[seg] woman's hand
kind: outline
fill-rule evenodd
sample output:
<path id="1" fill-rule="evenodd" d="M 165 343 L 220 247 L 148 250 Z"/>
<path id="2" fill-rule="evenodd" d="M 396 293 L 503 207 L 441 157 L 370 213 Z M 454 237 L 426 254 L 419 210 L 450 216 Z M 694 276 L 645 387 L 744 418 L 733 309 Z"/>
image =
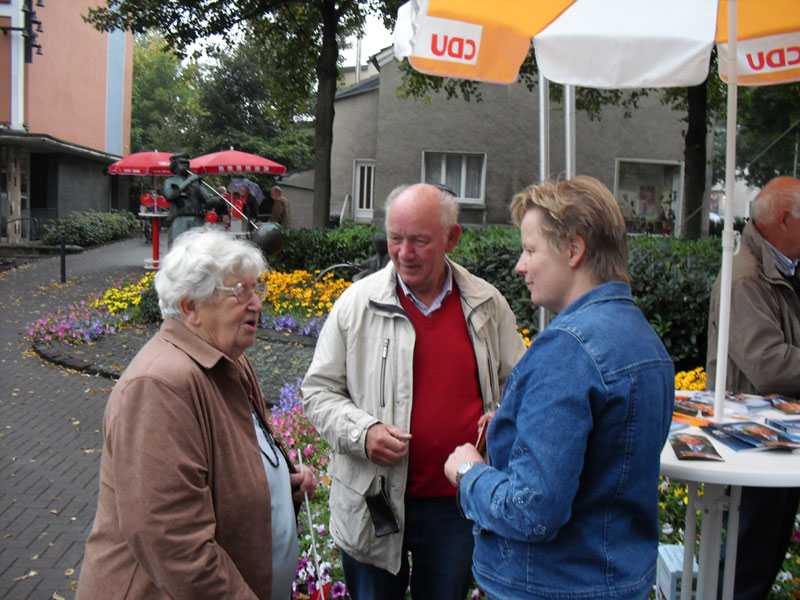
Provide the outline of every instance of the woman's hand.
<path id="1" fill-rule="evenodd" d="M 304 493 L 307 493 L 309 500 L 314 499 L 317 483 L 313 471 L 307 466 L 298 467 L 299 472 L 290 474 L 290 481 L 292 492 L 292 497 L 295 502 L 302 502 L 304 499 Z"/>
<path id="2" fill-rule="evenodd" d="M 451 484 L 456 488 L 456 474 L 459 467 L 463 464 L 469 462 L 479 463 L 484 463 L 485 461 L 473 444 L 463 444 L 455 449 L 448 458 L 444 466 L 445 475 Z"/>

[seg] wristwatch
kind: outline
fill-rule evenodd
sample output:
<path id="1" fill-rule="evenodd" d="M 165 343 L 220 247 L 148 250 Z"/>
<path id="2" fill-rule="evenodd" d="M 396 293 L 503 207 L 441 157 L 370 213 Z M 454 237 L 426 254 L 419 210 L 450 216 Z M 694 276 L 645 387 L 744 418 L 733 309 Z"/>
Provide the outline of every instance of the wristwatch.
<path id="1" fill-rule="evenodd" d="M 460 465 L 457 470 L 455 479 L 456 483 L 456 487 L 460 487 L 460 484 L 463 477 L 476 463 L 474 462 L 467 462 Z"/>

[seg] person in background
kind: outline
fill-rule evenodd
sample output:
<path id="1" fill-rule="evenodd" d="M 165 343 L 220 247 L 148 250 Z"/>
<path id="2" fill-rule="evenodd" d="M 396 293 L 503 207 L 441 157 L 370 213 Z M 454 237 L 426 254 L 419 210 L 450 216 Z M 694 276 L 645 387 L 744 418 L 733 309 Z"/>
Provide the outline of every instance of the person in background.
<path id="1" fill-rule="evenodd" d="M 230 225 L 231 233 L 242 233 L 246 231 L 245 224 L 246 220 L 245 213 L 245 208 L 238 191 L 234 191 L 232 195 L 231 218 Z"/>
<path id="2" fill-rule="evenodd" d="M 310 469 L 297 470 L 287 459 L 265 420 L 265 401 L 255 373 L 244 351 L 254 344 L 265 286 L 257 281 L 266 264 L 259 249 L 220 230 L 200 228 L 181 234 L 163 260 L 154 280 L 164 321 L 158 333 L 142 348 L 114 387 L 104 414 L 98 506 L 79 579 L 77 596 L 80 600 L 183 598 L 197 600 L 216 598 L 289 599 L 299 559 L 294 505 L 307 493 L 313 496 L 316 484 Z"/>
<path id="3" fill-rule="evenodd" d="M 727 391 L 763 395 L 776 393 L 795 398 L 800 397 L 800 277 L 797 266 L 800 255 L 800 180 L 786 176 L 774 178 L 765 186 L 751 204 L 751 219 L 743 231 L 740 251 L 733 258 L 731 289 L 730 326 L 726 382 Z M 753 600 L 766 598 L 783 562 L 793 529 L 800 496 L 800 488 L 770 488 L 742 487 L 734 591 L 735 600 Z M 715 386 L 719 323 L 720 281 L 718 277 L 713 289 L 709 313 L 707 367 L 707 386 Z"/>
<path id="4" fill-rule="evenodd" d="M 534 303 L 558 315 L 537 337 L 509 376 L 501 404 L 490 424 L 487 437 L 488 463 L 471 443 L 458 446 L 443 465 L 446 477 L 459 491 L 464 514 L 475 523 L 473 573 L 480 588 L 493 600 L 583 598 L 642 600 L 651 591 L 655 578 L 659 532 L 657 511 L 660 456 L 671 423 L 674 394 L 674 370 L 671 357 L 632 299 L 627 270 L 628 246 L 624 219 L 611 192 L 598 180 L 583 175 L 568 181 L 548 182 L 528 187 L 514 197 L 511 207 L 513 220 L 521 229 L 522 253 L 515 269 L 524 278 Z"/>
<path id="5" fill-rule="evenodd" d="M 225 199 L 225 202 L 220 202 L 217 207 L 216 211 L 225 228 L 229 228 L 230 220 L 230 211 L 231 195 L 224 186 L 219 186 L 217 190 L 220 195 Z"/>
<path id="6" fill-rule="evenodd" d="M 256 221 L 258 217 L 258 202 L 256 198 L 250 195 L 247 185 L 240 185 L 240 193 L 241 201 L 244 207 L 244 213 L 247 219 L 252 222 Z M 253 228 L 248 222 L 245 229 L 248 231 Z"/>
<path id="7" fill-rule="evenodd" d="M 525 349 L 508 303 L 496 289 L 446 257 L 460 239 L 456 199 L 431 185 L 421 184 L 394 189 L 386 202 L 386 224 L 390 262 L 381 270 L 352 284 L 336 302 L 321 332 L 312 361 L 301 387 L 306 415 L 333 448 L 330 531 L 341 552 L 347 588 L 353 600 L 402 600 L 409 584 L 409 553 L 413 561 L 412 594 L 413 599 L 464 600 L 471 582 L 472 525 L 459 514 L 454 494 L 440 467 L 453 445 L 475 439 L 482 414 L 495 410 L 508 374 Z"/>
<path id="8" fill-rule="evenodd" d="M 273 200 L 272 210 L 270 220 L 271 222 L 275 222 L 286 228 L 290 227 L 291 223 L 290 208 L 288 199 L 282 195 L 282 191 L 280 187 L 274 185 L 270 190 L 270 195 Z"/>

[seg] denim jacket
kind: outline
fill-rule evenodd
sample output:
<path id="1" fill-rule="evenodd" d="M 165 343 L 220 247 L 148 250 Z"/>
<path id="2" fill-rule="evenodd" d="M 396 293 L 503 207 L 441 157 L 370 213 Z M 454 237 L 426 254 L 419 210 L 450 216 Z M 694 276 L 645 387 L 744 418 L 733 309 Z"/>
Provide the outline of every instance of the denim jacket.
<path id="1" fill-rule="evenodd" d="M 654 582 L 658 540 L 657 493 L 661 451 L 669 430 L 674 396 L 674 366 L 662 343 L 634 303 L 627 283 L 611 282 L 597 286 L 567 307 L 538 337 L 509 376 L 501 404 L 488 430 L 489 465 L 477 465 L 464 475 L 460 487 L 462 508 L 475 525 L 474 573 L 479 586 L 493 598 L 541 598 L 554 599 L 601 598 L 640 599 L 646 597 Z"/>

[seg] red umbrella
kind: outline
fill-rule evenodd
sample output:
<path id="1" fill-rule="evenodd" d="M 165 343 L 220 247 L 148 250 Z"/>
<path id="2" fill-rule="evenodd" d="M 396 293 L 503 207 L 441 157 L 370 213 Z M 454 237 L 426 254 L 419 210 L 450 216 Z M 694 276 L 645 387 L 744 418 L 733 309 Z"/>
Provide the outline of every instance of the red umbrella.
<path id="1" fill-rule="evenodd" d="M 110 174 L 129 175 L 146 175 L 167 176 L 172 175 L 169 166 L 169 160 L 172 153 L 166 152 L 153 151 L 149 152 L 140 152 L 131 154 L 110 165 L 108 170 Z"/>
<path id="2" fill-rule="evenodd" d="M 190 169 L 196 173 L 249 173 L 282 174 L 287 170 L 285 166 L 265 158 L 252 154 L 234 150 L 229 150 L 213 153 L 194 158 L 190 162 Z"/>

